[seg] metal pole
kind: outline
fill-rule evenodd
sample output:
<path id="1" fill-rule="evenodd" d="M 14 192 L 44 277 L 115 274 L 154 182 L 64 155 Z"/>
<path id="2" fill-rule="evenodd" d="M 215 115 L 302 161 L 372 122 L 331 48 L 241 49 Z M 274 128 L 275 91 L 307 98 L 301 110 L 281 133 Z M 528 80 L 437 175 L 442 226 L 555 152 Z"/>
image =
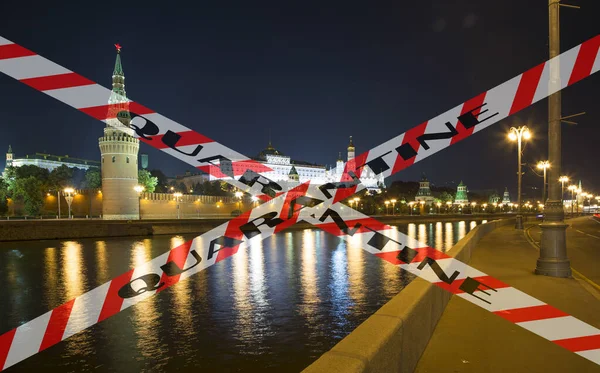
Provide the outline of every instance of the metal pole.
<path id="1" fill-rule="evenodd" d="M 521 204 L 522 206 L 521 199 L 521 178 L 522 174 L 521 169 L 521 164 L 522 142 L 522 132 L 520 128 L 517 136 L 518 146 L 518 213 L 516 219 L 515 225 L 515 229 L 523 229 L 523 220 L 522 211 Z"/>
<path id="2" fill-rule="evenodd" d="M 542 204 L 546 205 L 545 204 L 546 200 L 546 191 L 547 175 L 547 171 L 546 173 L 547 167 L 544 167 L 544 174 L 543 189 Z"/>
<path id="3" fill-rule="evenodd" d="M 574 212 L 573 205 L 574 193 L 574 189 L 572 189 L 571 192 L 572 192 L 571 207 L 571 217 L 573 217 Z"/>
<path id="4" fill-rule="evenodd" d="M 558 277 L 571 277 L 570 261 L 567 257 L 566 236 L 566 230 L 568 226 L 564 221 L 564 212 L 561 199 L 559 197 L 560 188 L 558 184 L 558 180 L 561 174 L 561 97 L 559 88 L 561 84 L 559 61 L 554 60 L 550 63 L 548 88 L 554 92 L 548 99 L 548 149 L 549 161 L 552 166 L 549 177 L 549 194 L 544 211 L 544 221 L 540 225 L 542 232 L 540 246 L 540 255 L 537 261 L 535 272 L 537 274 Z M 560 54 L 559 0 L 549 0 L 549 54 L 550 60 Z"/>
<path id="5" fill-rule="evenodd" d="M 57 193 L 58 209 L 58 218 L 60 219 L 61 212 L 60 211 L 60 190 L 58 190 Z"/>

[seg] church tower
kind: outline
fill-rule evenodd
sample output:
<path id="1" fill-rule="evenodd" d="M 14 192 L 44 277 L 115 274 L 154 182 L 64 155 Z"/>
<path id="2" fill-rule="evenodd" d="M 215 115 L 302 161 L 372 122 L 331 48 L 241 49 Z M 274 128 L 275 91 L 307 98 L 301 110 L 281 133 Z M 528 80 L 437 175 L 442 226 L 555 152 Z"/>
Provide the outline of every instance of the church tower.
<path id="1" fill-rule="evenodd" d="M 350 136 L 350 141 L 347 149 L 348 153 L 348 161 L 354 158 L 355 156 L 355 148 L 353 143 L 352 136 Z"/>
<path id="2" fill-rule="evenodd" d="M 422 177 L 419 184 L 419 189 L 416 196 L 415 197 L 415 201 L 418 202 L 424 201 L 425 203 L 429 205 L 433 203 L 435 199 L 431 194 L 430 185 L 430 183 L 427 178 L 425 174 L 426 173 L 422 173 Z"/>
<path id="3" fill-rule="evenodd" d="M 344 162 L 341 155 L 341 153 L 340 151 L 336 164 L 336 176 L 338 179 L 342 176 L 344 169 Z"/>
<path id="4" fill-rule="evenodd" d="M 503 196 L 502 203 L 505 204 L 511 203 L 509 192 L 506 186 L 505 189 Z"/>
<path id="5" fill-rule="evenodd" d="M 5 167 L 7 167 L 12 166 L 13 158 L 13 153 L 11 145 L 9 145 L 8 150 L 6 156 L 6 162 Z"/>
<path id="6" fill-rule="evenodd" d="M 129 126 L 131 118 L 125 90 L 124 75 L 120 55 L 120 47 L 117 43 L 117 53 L 115 65 L 112 77 L 112 91 L 108 102 L 109 110 L 103 137 L 99 138 L 99 145 L 101 153 L 102 199 L 103 199 L 102 210 L 103 219 L 109 220 L 132 219 L 139 219 L 138 193 L 133 189 L 138 183 L 138 162 L 139 140 L 133 137 L 133 131 Z"/>
<path id="7" fill-rule="evenodd" d="M 468 199 L 467 192 L 468 194 L 467 186 L 463 184 L 462 180 L 457 187 L 457 192 L 455 198 L 454 204 L 468 204 Z"/>

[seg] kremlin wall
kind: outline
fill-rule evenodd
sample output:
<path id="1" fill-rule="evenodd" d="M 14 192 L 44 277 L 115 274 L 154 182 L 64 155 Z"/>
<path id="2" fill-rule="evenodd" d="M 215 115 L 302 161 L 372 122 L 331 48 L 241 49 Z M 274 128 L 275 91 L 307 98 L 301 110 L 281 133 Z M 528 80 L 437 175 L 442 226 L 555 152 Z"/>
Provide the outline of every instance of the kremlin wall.
<path id="1" fill-rule="evenodd" d="M 179 198 L 179 204 L 171 193 L 142 193 L 139 203 L 141 211 L 141 219 L 177 219 L 179 206 L 179 219 L 222 217 L 231 217 L 233 212 L 239 209 L 243 211 L 253 207 L 253 202 L 244 199 L 240 200 L 233 197 L 223 197 L 196 195 L 184 195 Z M 73 218 L 97 218 L 102 217 L 103 205 L 103 196 L 101 191 L 97 189 L 76 190 L 71 207 Z M 44 204 L 41 211 L 42 218 L 56 219 L 58 212 L 57 198 L 56 194 L 47 194 L 44 198 Z M 22 204 L 9 199 L 7 217 L 23 217 L 23 208 Z M 60 209 L 62 218 L 67 218 L 69 209 L 67 202 L 61 197 Z"/>

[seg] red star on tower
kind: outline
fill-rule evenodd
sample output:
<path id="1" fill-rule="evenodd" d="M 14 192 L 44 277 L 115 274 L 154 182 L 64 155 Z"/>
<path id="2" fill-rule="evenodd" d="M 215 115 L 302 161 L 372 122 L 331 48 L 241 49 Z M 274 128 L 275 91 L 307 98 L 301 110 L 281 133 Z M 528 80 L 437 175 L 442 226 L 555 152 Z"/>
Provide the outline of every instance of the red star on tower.
<path id="1" fill-rule="evenodd" d="M 114 45 L 116 48 L 118 53 L 120 53 L 120 51 L 122 47 L 121 48 L 120 44 L 116 43 L 118 44 L 114 44 Z"/>

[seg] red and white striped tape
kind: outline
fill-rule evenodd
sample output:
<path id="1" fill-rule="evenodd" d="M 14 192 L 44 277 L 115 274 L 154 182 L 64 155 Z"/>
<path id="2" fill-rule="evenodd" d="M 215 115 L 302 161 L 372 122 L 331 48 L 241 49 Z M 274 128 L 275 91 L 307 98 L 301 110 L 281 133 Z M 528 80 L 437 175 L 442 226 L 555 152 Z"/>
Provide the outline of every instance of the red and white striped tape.
<path id="1" fill-rule="evenodd" d="M 342 231 L 339 226 L 330 222 L 322 222 L 311 216 L 311 211 L 301 212 L 300 218 L 313 224 L 317 227 L 342 238 L 356 246 L 360 246 L 370 253 L 419 277 L 542 337 L 595 363 L 600 365 L 600 329 L 586 323 L 523 292 L 460 261 L 413 239 L 356 211 L 349 212 L 346 206 L 342 211 L 339 204 L 329 207 L 345 218 L 346 225 L 351 227 L 361 224 L 354 234 L 348 234 Z M 404 247 L 415 248 L 417 253 L 412 260 L 402 261 L 398 255 Z M 391 240 L 381 248 L 382 239 L 377 239 L 376 234 L 381 234 Z M 452 282 L 448 280 L 457 272 Z M 445 274 L 448 281 L 441 281 Z"/>
<path id="2" fill-rule="evenodd" d="M 356 163 L 349 162 L 346 172 L 344 174 L 343 180 L 349 180 L 349 175 L 348 171 L 352 170 L 363 163 L 372 162 L 379 159 L 384 161 L 384 163 L 389 164 L 392 159 L 391 157 L 386 158 L 392 150 L 384 151 L 387 149 L 397 150 L 398 153 L 395 157 L 393 169 L 383 171 L 388 173 L 384 176 L 386 176 L 405 168 L 417 161 L 472 134 L 476 130 L 484 128 L 483 123 L 477 123 L 475 129 L 474 126 L 466 127 L 464 122 L 459 121 L 453 129 L 450 136 L 445 135 L 440 138 L 439 134 L 444 132 L 434 128 L 434 125 L 429 125 L 428 123 L 435 123 L 435 120 L 445 115 L 450 117 L 453 113 L 455 118 L 447 118 L 455 121 L 458 112 L 451 110 L 443 115 L 423 124 L 408 132 L 395 138 L 395 142 L 391 140 L 372 150 L 370 156 L 367 156 L 368 152 L 356 158 Z M 518 79 L 519 83 L 513 97 L 509 100 L 503 100 L 506 102 L 510 102 L 511 104 L 510 110 L 506 112 L 499 111 L 495 112 L 489 109 L 481 111 L 481 115 L 487 111 L 494 114 L 494 115 L 479 122 L 483 122 L 486 120 L 491 119 L 493 120 L 485 124 L 486 127 L 502 118 L 515 112 L 544 97 L 548 94 L 554 93 L 557 90 L 546 91 L 544 94 L 544 90 L 548 88 L 548 84 L 544 89 L 544 82 L 542 78 L 544 71 L 548 69 L 548 62 L 543 64 L 543 68 L 538 67 L 541 71 L 538 76 L 535 74 L 536 68 L 533 69 L 512 80 Z M 563 54 L 557 58 L 561 57 L 561 75 L 565 76 L 569 76 L 568 84 L 562 86 L 557 89 L 563 88 L 581 79 L 598 70 L 599 64 L 597 56 L 598 54 L 598 46 L 600 39 L 598 36 L 589 41 Z M 473 115 L 470 117 L 476 117 L 482 109 L 476 108 L 484 103 L 482 96 L 477 96 L 480 97 L 469 101 L 461 106 L 460 114 L 468 113 L 470 110 Z M 325 205 L 329 205 L 331 202 L 335 202 L 336 199 L 340 200 L 353 193 L 362 186 L 360 184 L 354 188 L 348 188 L 337 190 L 335 198 L 333 201 L 326 201 Z M 504 91 L 500 88 L 511 82 L 510 80 L 502 85 L 495 88 L 487 92 L 488 97 L 499 98 L 505 97 L 501 93 Z M 570 52 L 574 61 L 570 69 L 565 69 L 562 58 L 569 55 Z M 450 139 L 448 144 L 444 146 L 439 146 L 435 147 L 429 144 L 424 142 L 432 140 L 437 142 L 433 144 L 441 144 L 441 142 L 437 143 L 442 139 Z M 11 57 L 10 53 L 3 53 L 1 46 L 0 47 L 0 71 L 2 71 L 2 56 L 8 56 L 3 59 L 18 58 L 20 57 Z M 223 249 L 225 254 L 222 254 L 226 257 L 236 252 L 239 246 L 237 248 Z M 0 337 L 0 351 L 2 344 L 3 338 L 7 339 L 10 332 Z M 288 226 L 290 220 L 286 220 L 286 224 L 278 225 L 271 229 L 275 231 L 277 227 Z M 399 144 L 404 147 L 402 152 L 394 147 Z M 549 64 L 557 63 L 558 60 L 554 59 Z M 184 258 L 187 260 L 189 249 L 189 247 Z M 449 127 L 444 122 L 438 120 L 438 123 L 444 123 L 448 129 Z M 282 208 L 289 208 L 286 202 Z M 489 94 L 496 91 L 497 97 L 493 94 Z M 321 194 L 316 190 L 315 190 L 316 195 Z M 196 269 L 206 267 L 196 266 Z M 64 328 L 64 334 L 67 334 L 67 330 Z M 187 274 L 195 273 L 190 270 Z M 496 103 L 495 99 L 489 102 Z M 52 76 L 56 76 L 58 74 L 49 74 Z M 423 149 L 418 146 L 423 144 Z M 171 260 L 166 260 L 168 261 L 174 262 L 175 259 Z M 536 99 L 538 95 L 538 91 L 540 91 L 539 97 Z M 382 153 L 378 156 L 374 155 L 374 154 Z M 282 201 L 280 196 L 278 203 Z M 409 144 L 408 148 L 403 145 Z M 283 213 L 279 216 L 285 216 L 287 212 L 284 215 Z M 533 78 L 529 78 L 526 76 L 533 76 Z M 318 209 L 323 205 L 315 207 Z M 431 259 L 435 262 L 434 258 L 428 257 Z M 361 170 L 359 169 L 357 173 L 358 175 Z M 305 213 L 310 210 L 304 210 Z M 16 74 L 17 79 L 20 77 Z M 290 194 L 288 193 L 287 201 Z M 410 268 L 406 268 L 404 269 L 411 270 Z M 567 66 L 569 60 L 567 58 Z M 531 88 L 535 86 L 535 90 Z M 251 210 L 250 214 L 255 210 Z M 416 245 L 418 247 L 424 245 Z M 56 316 L 57 320 L 60 316 Z M 12 337 L 9 338 L 12 342 Z M 45 348 L 44 345 L 39 345 Z M 502 99 L 497 102 L 500 103 Z M 174 258 L 178 257 L 176 254 Z M 62 313 L 58 312 L 57 315 Z M 505 89 L 511 90 L 505 87 Z M 277 201 L 271 201 L 274 203 Z M 588 351 L 591 349 L 585 349 Z M 32 321 L 38 320 L 39 318 Z M 304 220 L 309 220 L 308 218 Z M 85 294 L 90 294 L 90 292 Z M 109 313 L 108 315 L 113 315 Z"/>

